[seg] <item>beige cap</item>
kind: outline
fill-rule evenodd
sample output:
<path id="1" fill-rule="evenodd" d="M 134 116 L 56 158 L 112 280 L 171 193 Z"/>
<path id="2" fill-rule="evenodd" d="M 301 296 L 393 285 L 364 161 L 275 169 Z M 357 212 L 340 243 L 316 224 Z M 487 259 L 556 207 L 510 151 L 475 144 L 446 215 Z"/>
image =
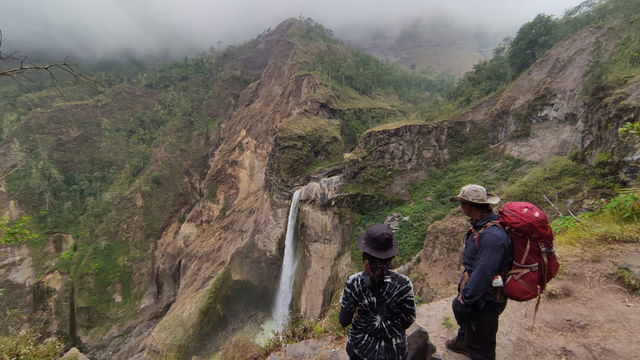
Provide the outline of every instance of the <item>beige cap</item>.
<path id="1" fill-rule="evenodd" d="M 472 184 L 470 184 L 463 187 L 462 188 L 459 195 L 451 197 L 450 200 L 452 202 L 462 202 L 462 201 L 479 204 L 497 204 L 500 202 L 500 198 L 493 194 L 488 194 L 483 186 Z"/>

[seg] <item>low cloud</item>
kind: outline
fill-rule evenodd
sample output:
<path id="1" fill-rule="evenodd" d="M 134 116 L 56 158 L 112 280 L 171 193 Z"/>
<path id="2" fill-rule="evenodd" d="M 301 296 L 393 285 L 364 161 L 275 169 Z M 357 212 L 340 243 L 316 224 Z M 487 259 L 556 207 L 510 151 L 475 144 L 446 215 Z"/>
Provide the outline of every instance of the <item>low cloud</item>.
<path id="1" fill-rule="evenodd" d="M 538 13 L 561 15 L 565 9 L 581 3 L 575 0 L 514 1 L 510 0 L 461 0 L 445 2 L 438 0 L 368 0 L 341 0 L 309 1 L 279 0 L 271 1 L 249 0 L 224 1 L 188 0 L 179 1 L 159 0 L 67 0 L 58 2 L 46 0 L 10 0 L 4 2 L 0 10 L 0 29 L 4 34 L 3 52 L 21 50 L 22 55 L 33 52 L 54 54 L 58 56 L 65 54 L 85 58 L 114 58 L 126 53 L 136 56 L 146 56 L 167 53 L 175 57 L 190 56 L 195 52 L 205 51 L 220 40 L 227 44 L 237 44 L 252 37 L 290 17 L 310 17 L 335 31 L 338 37 L 351 38 L 373 28 L 399 29 L 402 25 L 415 20 L 445 19 L 449 22 L 475 30 L 512 35 L 521 24 L 532 19 Z"/>

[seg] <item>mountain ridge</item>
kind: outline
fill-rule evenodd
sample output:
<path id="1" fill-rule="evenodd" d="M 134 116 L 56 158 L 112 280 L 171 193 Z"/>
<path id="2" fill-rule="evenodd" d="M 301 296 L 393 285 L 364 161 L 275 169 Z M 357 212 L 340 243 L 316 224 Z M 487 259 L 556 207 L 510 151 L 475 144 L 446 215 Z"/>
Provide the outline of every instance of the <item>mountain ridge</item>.
<path id="1" fill-rule="evenodd" d="M 488 152 L 499 158 L 504 155 L 545 163 L 554 156 L 583 151 L 586 162 L 596 166 L 601 152 L 610 153 L 633 182 L 639 144 L 618 142 L 617 128 L 638 117 L 637 82 L 603 92 L 600 103 L 585 103 L 580 96 L 596 41 L 610 33 L 607 27 L 588 27 L 559 44 L 505 90 L 485 98 L 447 120 L 427 124 L 412 118 L 411 105 L 375 87 L 367 96 L 324 74 L 315 54 L 327 52 L 353 59 L 357 57 L 327 39 L 328 31 L 316 23 L 288 19 L 259 41 L 225 52 L 230 60 L 217 63 L 195 58 L 193 64 L 209 69 L 165 89 L 162 77 L 147 76 L 145 87 L 121 86 L 95 98 L 25 115 L 12 140 L 1 145 L 3 168 L 11 168 L 29 159 L 32 167 L 7 179 L 0 193 L 24 214 L 48 206 L 48 211 L 63 211 L 51 204 L 68 183 L 79 188 L 76 196 L 93 206 L 82 218 L 85 227 L 40 240 L 38 245 L 16 247 L 33 258 L 32 276 L 4 295 L 22 298 L 35 309 L 30 318 L 49 319 L 47 331 L 66 334 L 70 342 L 78 341 L 96 358 L 158 358 L 175 355 L 181 358 L 215 353 L 230 336 L 256 327 L 267 316 L 280 264 L 289 198 L 293 189 L 308 182 L 298 221 L 300 270 L 297 276 L 292 309 L 312 318 L 322 316 L 335 304 L 336 294 L 358 258 L 350 247 L 366 208 L 386 209 L 398 202 L 413 203 L 412 184 L 459 160 L 471 159 Z M 354 125 L 349 116 L 369 126 L 385 123 L 363 133 L 353 151 L 342 164 L 342 152 L 348 149 L 345 130 Z M 91 114 L 62 131 L 57 121 L 76 111 Z M 29 299 L 30 280 L 37 283 L 43 296 Z M 112 179 L 108 189 L 92 189 L 101 177 Z M 60 235 L 66 236 L 60 251 L 46 252 L 42 248 L 53 248 Z M 342 179 L 328 186 L 322 178 L 344 172 Z M 100 147 L 82 150 L 88 139 L 100 139 Z M 58 157 L 55 148 L 67 148 L 70 159 Z M 183 69 L 176 64 L 169 75 L 181 78 Z M 15 274 L 19 259 L 9 263 L 10 274 Z M 49 188 L 36 181 L 41 178 L 59 187 Z M 84 153 L 109 162 L 79 158 Z M 423 297 L 436 287 L 419 288 Z M 410 226 L 424 226 L 411 216 Z M 22 216 L 4 206 L 2 211 Z M 74 197 L 63 198 L 73 206 Z M 577 201 L 588 195 L 574 194 Z"/>

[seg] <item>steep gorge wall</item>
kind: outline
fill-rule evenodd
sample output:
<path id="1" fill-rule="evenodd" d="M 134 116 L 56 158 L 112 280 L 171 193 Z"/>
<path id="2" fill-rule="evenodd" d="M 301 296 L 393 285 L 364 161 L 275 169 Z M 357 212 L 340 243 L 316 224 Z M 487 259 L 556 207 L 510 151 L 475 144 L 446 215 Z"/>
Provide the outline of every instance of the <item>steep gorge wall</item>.
<path id="1" fill-rule="evenodd" d="M 301 201 L 297 223 L 298 262 L 292 310 L 311 318 L 319 318 L 325 311 L 337 289 L 341 287 L 350 273 L 350 257 L 347 250 L 353 235 L 353 223 L 355 216 L 354 212 L 347 208 L 335 206 L 335 200 L 340 194 L 341 177 L 337 176 L 308 184 L 302 190 Z"/>
<path id="2" fill-rule="evenodd" d="M 287 32 L 299 24 L 291 19 L 280 25 L 262 41 L 254 53 L 241 60 L 247 67 L 265 65 L 258 81 L 251 84 L 242 92 L 232 117 L 221 128 L 222 139 L 219 148 L 213 153 L 211 165 L 203 183 L 203 198 L 190 213 L 182 225 L 177 224 L 160 239 L 155 254 L 156 269 L 168 269 L 160 278 L 172 278 L 176 262 L 180 263 L 179 280 L 175 301 L 147 339 L 142 338 L 139 348 L 144 348 L 144 359 L 176 353 L 183 357 L 200 352 L 213 352 L 232 335 L 247 326 L 254 330 L 269 313 L 281 266 L 285 229 L 291 193 L 283 183 L 278 163 L 279 129 L 284 119 L 304 114 L 317 115 L 321 113 L 322 100 L 313 96 L 321 87 L 312 75 L 296 73 L 302 65 L 296 58 L 297 47 L 287 39 Z M 301 264 L 297 282 L 299 299 L 319 299 L 314 302 L 293 302 L 303 313 L 318 316 L 324 308 L 331 276 L 336 276 L 331 265 L 344 249 L 344 239 L 351 230 L 342 222 L 351 215 L 332 209 L 324 212 L 313 209 L 315 200 L 332 191 L 328 189 L 313 191 L 313 184 L 303 196 L 300 213 L 300 237 Z M 129 346 L 119 354 L 123 357 L 134 354 L 133 347 Z M 324 242 L 327 233 L 335 235 L 328 244 Z"/>
<path id="3" fill-rule="evenodd" d="M 597 40 L 607 37 L 607 28 L 590 27 L 583 30 L 555 47 L 503 92 L 492 95 L 450 119 L 432 124 L 409 124 L 370 130 L 362 136 L 358 148 L 348 160 L 346 173 L 351 181 L 358 181 L 358 177 L 381 168 L 394 169 L 394 181 L 385 188 L 388 195 L 406 197 L 406 185 L 411 181 L 423 178 L 431 168 L 442 166 L 451 161 L 488 152 L 498 153 L 543 163 L 554 156 L 566 155 L 575 150 L 585 152 L 592 165 L 599 151 L 614 153 L 619 157 L 621 167 L 631 179 L 637 178 L 637 166 L 630 165 L 638 162 L 638 143 L 620 145 L 617 129 L 624 123 L 638 119 L 640 88 L 636 83 L 627 84 L 623 88 L 605 91 L 599 101 L 587 100 L 581 94 L 592 51 Z"/>
<path id="4" fill-rule="evenodd" d="M 229 337 L 247 325 L 255 327 L 269 312 L 280 268 L 291 187 L 284 183 L 279 165 L 279 129 L 284 119 L 300 116 L 323 116 L 326 98 L 315 96 L 322 87 L 313 75 L 297 73 L 303 65 L 296 57 L 296 45 L 288 39 L 290 29 L 300 25 L 296 20 L 287 20 L 266 36 L 253 53 L 228 65 L 229 71 L 242 72 L 255 81 L 239 92 L 227 91 L 223 103 L 203 103 L 210 115 L 226 119 L 207 134 L 195 134 L 179 148 L 171 142 L 154 150 L 152 160 L 145 172 L 161 175 L 160 180 L 150 185 L 134 183 L 131 190 L 120 199 L 114 200 L 114 209 L 99 228 L 95 243 L 82 242 L 84 258 L 71 257 L 75 267 L 81 262 L 92 270 L 71 281 L 68 273 L 53 271 L 34 279 L 41 270 L 28 261 L 43 255 L 24 248 L 25 255 L 2 264 L 9 281 L 16 283 L 11 276 L 25 267 L 30 271 L 32 280 L 18 284 L 11 294 L 26 299 L 24 313 L 32 320 L 38 318 L 47 322 L 51 331 L 66 334 L 72 343 L 77 340 L 92 357 L 103 359 L 140 357 L 152 359 L 176 355 L 187 359 L 193 354 L 215 352 Z M 323 262 L 343 255 L 345 240 L 352 237 L 349 226 L 350 212 L 323 208 L 324 191 L 313 191 L 305 197 L 302 214 L 303 250 L 309 255 L 301 268 L 304 275 L 299 278 L 299 299 L 316 298 L 315 302 L 293 305 L 308 314 L 319 316 L 327 302 L 333 277 L 341 277 Z M 142 97 L 142 105 L 153 111 L 161 100 L 158 93 L 146 90 L 121 87 L 97 101 L 65 105 L 56 109 L 38 112 L 26 119 L 29 132 L 38 133 L 37 122 L 57 127 L 43 127 L 54 140 L 67 147 L 98 146 L 106 136 L 97 123 L 132 105 L 130 117 L 139 110 L 131 99 Z M 130 273 L 126 283 L 112 280 L 108 271 L 99 271 L 93 256 L 108 257 Z M 74 113 L 82 127 L 76 131 L 57 131 L 63 125 L 64 113 Z M 18 216 L 19 204 L 8 201 L 1 211 Z M 92 147 L 85 152 L 96 157 L 110 155 Z M 105 292 L 109 296 L 96 304 L 96 292 Z M 51 254 L 51 259 L 58 259 L 66 249 Z M 73 152 L 58 154 L 72 160 Z M 329 230 L 331 237 L 315 238 Z M 78 164 L 65 162 L 71 169 Z"/>

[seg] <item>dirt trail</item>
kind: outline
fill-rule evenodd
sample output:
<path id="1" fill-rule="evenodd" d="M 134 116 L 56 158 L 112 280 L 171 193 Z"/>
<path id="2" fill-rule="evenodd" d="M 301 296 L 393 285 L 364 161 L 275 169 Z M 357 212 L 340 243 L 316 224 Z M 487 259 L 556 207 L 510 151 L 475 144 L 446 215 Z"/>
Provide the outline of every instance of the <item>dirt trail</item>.
<path id="1" fill-rule="evenodd" d="M 623 287 L 614 276 L 620 264 L 629 263 L 640 266 L 640 244 L 603 245 L 599 252 L 560 248 L 559 254 L 562 265 L 560 275 L 550 283 L 548 294 L 542 300 L 534 328 L 531 329 L 535 301 L 520 303 L 511 300 L 500 319 L 497 352 L 497 360 L 528 360 L 532 359 L 575 360 L 630 360 L 640 359 L 640 307 L 640 296 L 634 295 Z M 457 330 L 451 309 L 451 297 L 419 306 L 417 312 L 417 323 L 429 332 L 431 340 L 446 360 L 468 360 L 468 357 L 445 350 L 444 342 L 455 335 Z M 347 359 L 344 349 L 346 339 L 318 344 L 316 348 L 294 357 L 291 351 L 286 355 L 281 350 L 269 359 Z M 444 317 L 449 317 L 450 327 L 444 325 Z"/>
<path id="2" fill-rule="evenodd" d="M 584 254 L 576 254 L 563 258 L 564 274 L 550 282 L 551 294 L 542 300 L 533 331 L 531 327 L 535 302 L 519 303 L 511 301 L 500 319 L 500 328 L 498 336 L 497 359 L 581 359 L 640 359 L 640 301 L 640 297 L 632 295 L 615 280 L 615 274 L 619 264 L 627 262 L 640 265 L 640 246 L 636 244 L 627 244 L 605 248 L 602 259 Z M 444 354 L 447 360 L 461 360 L 469 358 L 445 350 L 444 341 L 454 336 L 457 328 L 450 329 L 443 325 L 444 316 L 453 317 L 450 307 L 451 298 L 419 306 L 417 322 L 428 330 L 432 341 Z"/>

